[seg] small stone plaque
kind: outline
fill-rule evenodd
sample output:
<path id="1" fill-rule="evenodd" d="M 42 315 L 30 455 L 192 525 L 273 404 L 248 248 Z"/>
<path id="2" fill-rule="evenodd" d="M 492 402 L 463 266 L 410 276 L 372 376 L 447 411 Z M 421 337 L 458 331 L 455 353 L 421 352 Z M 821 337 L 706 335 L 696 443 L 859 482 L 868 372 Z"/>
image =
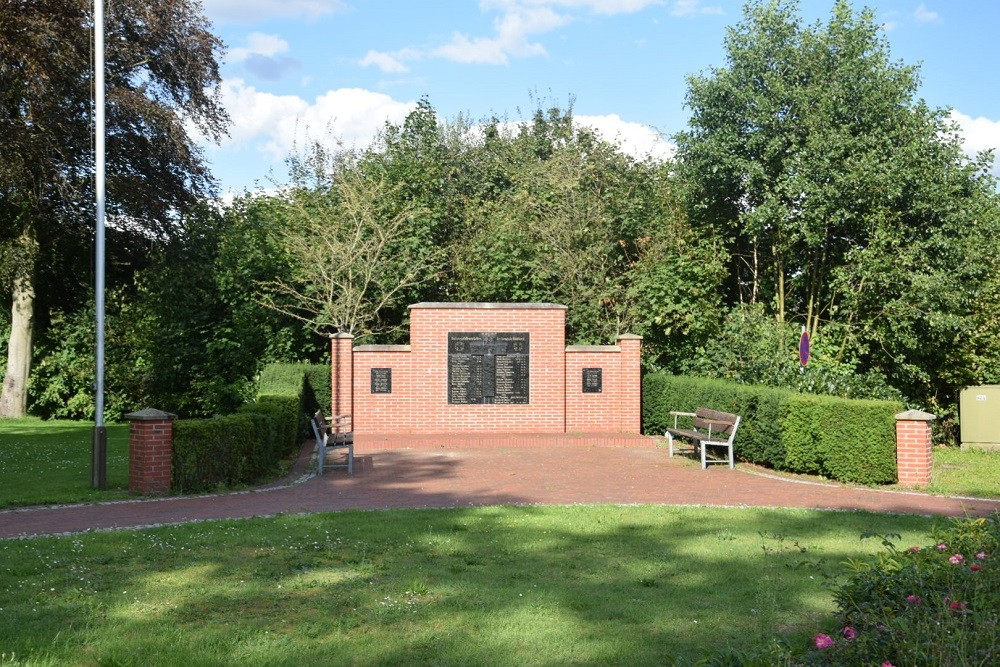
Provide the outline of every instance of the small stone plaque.
<path id="1" fill-rule="evenodd" d="M 583 393 L 602 393 L 602 368 L 582 368 L 582 389 Z"/>
<path id="2" fill-rule="evenodd" d="M 392 394 L 392 368 L 371 368 L 371 380 L 370 385 L 372 394 Z"/>

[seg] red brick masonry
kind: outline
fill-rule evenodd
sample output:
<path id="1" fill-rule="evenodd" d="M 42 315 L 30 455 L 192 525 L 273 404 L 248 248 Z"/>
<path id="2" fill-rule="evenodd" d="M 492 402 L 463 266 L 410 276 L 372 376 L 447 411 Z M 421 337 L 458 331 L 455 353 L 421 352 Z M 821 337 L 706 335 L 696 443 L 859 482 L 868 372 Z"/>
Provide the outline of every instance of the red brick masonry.
<path id="1" fill-rule="evenodd" d="M 153 409 L 146 409 L 126 415 L 130 423 L 129 467 L 129 491 L 142 494 L 166 494 L 170 492 L 172 469 L 172 423 L 176 415 Z"/>
<path id="2" fill-rule="evenodd" d="M 896 415 L 897 478 L 900 485 L 907 486 L 927 486 L 931 481 L 932 458 L 931 448 L 932 444 L 931 422 L 935 419 L 934 415 L 916 410 L 911 410 Z"/>
<path id="3" fill-rule="evenodd" d="M 639 433 L 641 428 L 640 336 L 620 335 L 616 345 L 565 346 L 565 306 L 552 304 L 472 303 L 421 303 L 410 306 L 410 345 L 368 345 L 352 347 L 350 336 L 338 335 L 332 339 L 332 403 L 334 412 L 352 415 L 355 434 L 502 433 L 561 433 L 574 432 Z M 448 398 L 448 334 L 466 332 L 527 334 L 529 339 L 528 369 L 528 404 L 450 404 Z M 372 369 L 391 369 L 391 390 L 385 394 L 373 391 Z M 601 369 L 600 392 L 583 391 L 583 369 Z"/>

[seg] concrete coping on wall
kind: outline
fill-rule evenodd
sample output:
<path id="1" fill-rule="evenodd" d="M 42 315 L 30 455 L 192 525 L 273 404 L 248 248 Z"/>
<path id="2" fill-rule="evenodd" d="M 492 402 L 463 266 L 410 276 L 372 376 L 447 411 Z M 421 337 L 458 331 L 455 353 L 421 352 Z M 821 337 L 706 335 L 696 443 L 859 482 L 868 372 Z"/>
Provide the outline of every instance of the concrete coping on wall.
<path id="1" fill-rule="evenodd" d="M 177 418 L 178 415 L 151 408 L 145 408 L 145 409 L 128 414 L 124 416 L 126 420 L 133 421 L 171 421 Z"/>
<path id="2" fill-rule="evenodd" d="M 634 334 L 622 334 L 617 337 L 617 340 L 642 340 L 642 336 Z"/>
<path id="3" fill-rule="evenodd" d="M 566 347 L 566 352 L 595 352 L 599 353 L 603 352 L 612 353 L 621 352 L 621 347 L 617 345 L 570 345 Z"/>
<path id="4" fill-rule="evenodd" d="M 368 344 L 353 347 L 354 352 L 411 352 L 411 346 L 407 344 Z"/>
<path id="5" fill-rule="evenodd" d="M 936 419 L 936 415 L 935 415 L 915 409 L 896 414 L 894 418 L 898 421 L 932 421 Z"/>
<path id="6" fill-rule="evenodd" d="M 354 338 L 353 334 L 347 333 L 336 333 L 332 334 L 328 334 L 331 339 L 352 339 Z"/>
<path id="7" fill-rule="evenodd" d="M 481 302 L 422 302 L 408 306 L 411 309 L 507 309 L 538 310 L 549 309 L 568 310 L 568 307 L 564 305 L 551 303 L 503 303 Z"/>

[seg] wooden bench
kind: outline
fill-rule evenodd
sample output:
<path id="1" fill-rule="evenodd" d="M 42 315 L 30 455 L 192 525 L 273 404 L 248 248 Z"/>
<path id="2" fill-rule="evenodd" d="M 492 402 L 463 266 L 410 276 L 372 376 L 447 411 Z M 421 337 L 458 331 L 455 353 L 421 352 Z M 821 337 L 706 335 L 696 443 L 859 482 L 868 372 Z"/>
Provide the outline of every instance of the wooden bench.
<path id="1" fill-rule="evenodd" d="M 354 441 L 353 433 L 350 429 L 350 415 L 338 415 L 333 417 L 332 424 L 328 423 L 322 411 L 318 410 L 311 420 L 312 427 L 316 443 L 318 463 L 317 468 L 318 474 L 322 475 L 325 467 L 346 467 L 349 475 L 353 475 L 354 453 L 353 449 Z M 345 464 L 326 464 L 326 456 L 329 450 L 346 449 L 347 458 Z"/>
<path id="2" fill-rule="evenodd" d="M 668 439 L 669 453 L 673 457 L 676 439 L 680 438 L 693 444 L 693 451 L 700 451 L 702 469 L 706 468 L 708 463 L 728 463 L 730 468 L 734 468 L 733 441 L 741 419 L 739 415 L 699 407 L 695 413 L 681 412 L 670 412 L 674 419 L 674 428 L 667 428 L 665 435 Z M 725 447 L 728 451 L 727 458 L 710 457 L 707 453 L 709 447 Z M 692 429 L 678 429 L 679 418 L 693 419 Z"/>

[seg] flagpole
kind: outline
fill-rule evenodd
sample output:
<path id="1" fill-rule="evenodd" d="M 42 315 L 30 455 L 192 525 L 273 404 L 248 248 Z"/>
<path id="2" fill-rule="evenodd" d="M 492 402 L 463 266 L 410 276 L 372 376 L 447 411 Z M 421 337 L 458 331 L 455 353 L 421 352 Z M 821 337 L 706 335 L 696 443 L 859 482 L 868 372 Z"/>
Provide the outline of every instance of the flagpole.
<path id="1" fill-rule="evenodd" d="M 96 348 L 96 379 L 95 384 L 96 402 L 95 426 L 93 431 L 91 478 L 93 488 L 102 489 L 106 487 L 106 461 L 107 433 L 104 421 L 104 348 L 105 304 L 105 85 L 104 0 L 94 0 L 95 80 L 95 135 L 96 255 L 95 262 Z"/>

